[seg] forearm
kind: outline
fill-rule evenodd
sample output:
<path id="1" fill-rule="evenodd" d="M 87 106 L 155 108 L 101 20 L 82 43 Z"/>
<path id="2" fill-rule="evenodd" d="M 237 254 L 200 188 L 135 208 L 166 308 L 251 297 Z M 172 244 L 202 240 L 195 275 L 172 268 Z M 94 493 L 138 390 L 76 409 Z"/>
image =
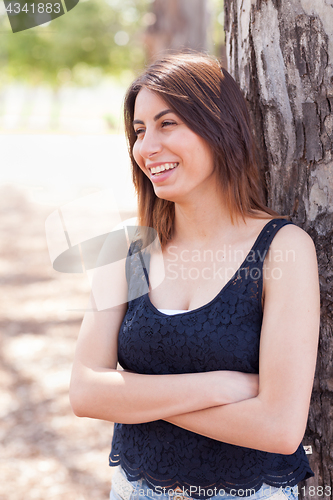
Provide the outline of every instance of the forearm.
<path id="1" fill-rule="evenodd" d="M 166 375 L 143 375 L 130 372 L 110 369 L 93 369 L 85 366 L 76 361 L 73 370 L 70 389 L 70 399 L 74 412 L 79 416 L 87 417 L 122 423 L 139 423 L 163 419 L 176 415 L 193 412 L 253 396 L 257 395 L 257 376 L 228 371 Z M 241 389 L 236 388 L 241 385 Z"/>
<path id="2" fill-rule="evenodd" d="M 204 390 L 204 379 L 201 374 L 167 375 L 143 375 L 119 370 L 105 369 L 99 371 L 84 367 L 78 370 L 76 366 L 76 373 L 72 377 L 70 392 L 70 399 L 76 415 L 122 423 L 139 423 L 151 421 L 182 413 L 191 412 L 214 405 L 213 399 L 208 392 Z"/>
<path id="3" fill-rule="evenodd" d="M 165 419 L 175 425 L 216 440 L 235 445 L 274 453 L 291 454 L 296 450 L 303 437 L 302 423 L 290 412 L 283 411 L 283 406 L 279 409 L 277 405 L 273 407 L 259 397 L 231 404 L 175 416 Z"/>

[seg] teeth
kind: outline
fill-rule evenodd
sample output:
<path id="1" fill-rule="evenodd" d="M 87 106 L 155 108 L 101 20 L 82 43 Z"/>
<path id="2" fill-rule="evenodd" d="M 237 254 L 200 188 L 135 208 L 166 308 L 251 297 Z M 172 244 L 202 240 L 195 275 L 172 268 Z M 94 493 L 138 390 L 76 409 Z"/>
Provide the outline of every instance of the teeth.
<path id="1" fill-rule="evenodd" d="M 151 172 L 152 174 L 156 174 L 162 172 L 166 170 L 169 170 L 174 168 L 179 164 L 177 163 L 166 163 L 166 164 L 151 168 Z"/>

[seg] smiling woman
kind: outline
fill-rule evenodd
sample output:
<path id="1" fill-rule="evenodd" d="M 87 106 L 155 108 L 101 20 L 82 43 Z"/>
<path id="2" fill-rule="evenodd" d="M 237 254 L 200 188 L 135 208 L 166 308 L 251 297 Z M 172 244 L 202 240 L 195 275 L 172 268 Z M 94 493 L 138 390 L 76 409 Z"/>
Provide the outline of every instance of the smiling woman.
<path id="1" fill-rule="evenodd" d="M 72 406 L 77 415 L 116 422 L 109 465 L 117 467 L 110 496 L 112 500 L 149 499 L 157 495 L 163 500 L 248 498 L 253 499 L 297 499 L 297 483 L 313 475 L 301 443 L 306 425 L 315 367 L 319 327 L 319 286 L 315 248 L 308 234 L 265 205 L 249 117 L 242 94 L 234 81 L 215 59 L 203 54 L 177 53 L 155 62 L 129 88 L 125 101 L 125 124 L 138 202 L 138 225 L 155 228 L 161 242 L 165 279 L 154 287 L 161 273 L 161 260 L 153 247 L 147 254 L 143 236 L 132 242 L 121 276 L 108 285 L 116 292 L 128 288 L 128 303 L 102 312 L 92 310 L 85 314 L 79 337 L 73 369 L 70 394 Z"/>

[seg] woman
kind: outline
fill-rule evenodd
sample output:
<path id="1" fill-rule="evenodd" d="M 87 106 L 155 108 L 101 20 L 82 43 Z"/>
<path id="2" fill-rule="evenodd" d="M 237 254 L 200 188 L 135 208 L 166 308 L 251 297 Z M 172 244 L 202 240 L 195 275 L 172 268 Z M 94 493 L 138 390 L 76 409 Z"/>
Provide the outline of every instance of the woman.
<path id="1" fill-rule="evenodd" d="M 71 403 L 77 415 L 116 422 L 109 465 L 118 466 L 110 496 L 113 500 L 154 497 L 173 498 L 296 498 L 298 482 L 313 475 L 301 444 L 306 425 L 315 367 L 319 325 L 319 288 L 315 248 L 308 234 L 264 205 L 253 140 L 245 102 L 235 82 L 216 60 L 203 54 L 177 53 L 154 63 L 131 86 L 125 99 L 125 121 L 139 206 L 139 225 L 155 228 L 161 243 L 165 276 L 160 286 L 155 286 L 161 271 L 160 261 L 153 250 L 142 260 L 145 245 L 142 239 L 132 243 L 126 265 L 110 288 L 116 295 L 128 287 L 128 302 L 99 313 L 92 311 L 85 314 L 77 345 L 70 390 Z M 117 360 L 125 370 L 117 370 Z"/>

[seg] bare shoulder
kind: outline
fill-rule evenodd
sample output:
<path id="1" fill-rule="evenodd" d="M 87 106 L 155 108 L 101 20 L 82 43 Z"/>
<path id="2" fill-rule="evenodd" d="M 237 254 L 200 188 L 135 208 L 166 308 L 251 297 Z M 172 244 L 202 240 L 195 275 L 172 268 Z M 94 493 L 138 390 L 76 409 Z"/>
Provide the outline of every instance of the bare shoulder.
<path id="1" fill-rule="evenodd" d="M 272 241 L 263 264 L 263 303 L 267 309 L 267 301 L 272 300 L 278 300 L 281 304 L 288 300 L 292 303 L 296 297 L 300 298 L 305 291 L 316 305 L 319 301 L 319 282 L 317 257 L 314 242 L 307 232 L 292 223 L 284 226 L 277 232 Z"/>
<path id="2" fill-rule="evenodd" d="M 270 262 L 275 261 L 285 262 L 289 261 L 304 260 L 310 259 L 316 261 L 316 251 L 314 243 L 309 234 L 301 228 L 293 224 L 288 224 L 279 229 L 273 239 L 269 248 L 269 257 L 266 261 Z M 266 266 L 267 262 L 265 262 Z"/>
<path id="3" fill-rule="evenodd" d="M 263 264 L 263 277 L 265 301 L 267 307 L 267 299 L 277 300 L 281 303 L 288 301 L 290 304 L 299 299 L 305 294 L 316 304 L 319 302 L 319 286 L 318 265 L 315 246 L 313 241 L 306 231 L 293 224 L 289 224 L 284 226 L 277 232 L 272 241 Z"/>
<path id="4" fill-rule="evenodd" d="M 280 229 L 276 234 L 272 242 L 272 244 L 277 241 L 283 244 L 305 244 L 311 247 L 315 247 L 313 241 L 309 234 L 304 230 L 298 226 L 294 224 L 287 224 Z"/>

